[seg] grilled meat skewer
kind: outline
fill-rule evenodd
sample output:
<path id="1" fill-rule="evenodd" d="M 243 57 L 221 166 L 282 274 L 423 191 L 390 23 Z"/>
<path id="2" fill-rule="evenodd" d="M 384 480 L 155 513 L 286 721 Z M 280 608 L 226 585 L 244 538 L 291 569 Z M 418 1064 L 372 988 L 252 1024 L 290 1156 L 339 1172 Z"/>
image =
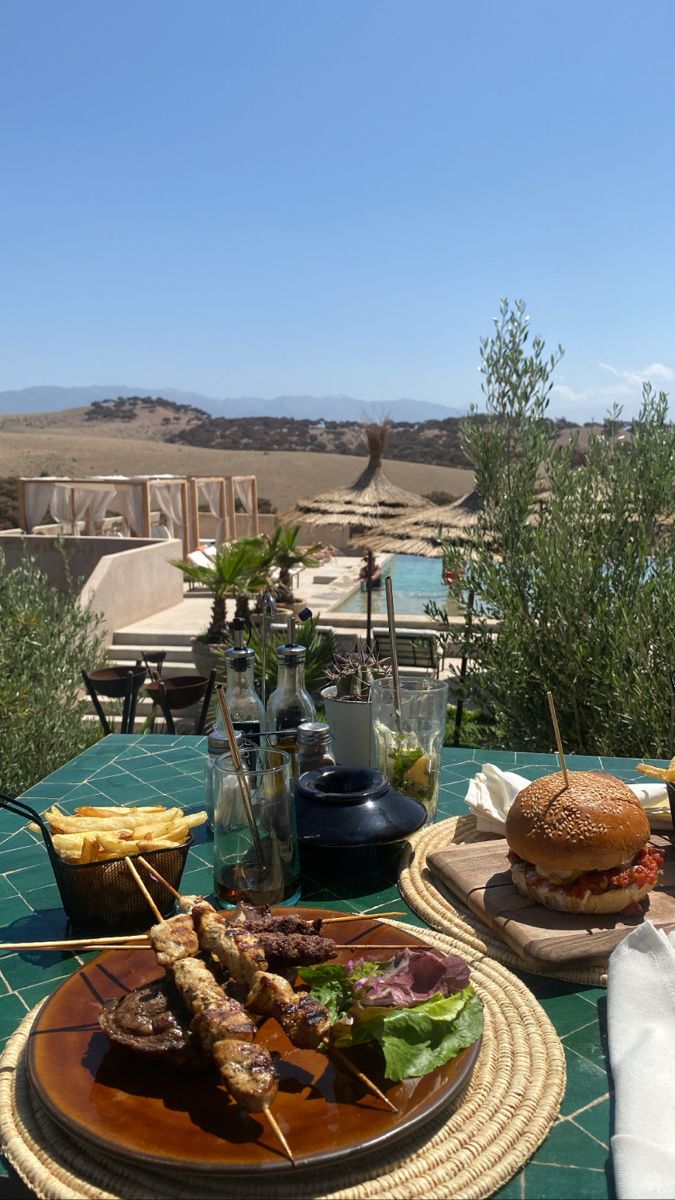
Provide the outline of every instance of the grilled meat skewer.
<path id="1" fill-rule="evenodd" d="M 172 973 L 176 985 L 193 1017 L 192 1026 L 205 1050 L 214 1058 L 226 1088 L 244 1109 L 253 1112 L 268 1108 L 278 1089 L 278 1076 L 268 1052 L 263 1047 L 251 1045 L 256 1031 L 255 1024 L 241 1003 L 226 996 L 205 963 L 194 956 L 199 950 L 199 942 L 191 918 L 182 913 L 149 929 L 149 938 L 160 963 Z"/>
<path id="2" fill-rule="evenodd" d="M 151 944 L 157 947 L 197 1023 L 196 1030 L 204 1049 L 209 1050 L 218 1067 L 225 1086 L 236 1101 L 247 1111 L 264 1113 L 292 1165 L 295 1161 L 283 1133 L 270 1109 L 270 1105 L 278 1089 L 278 1076 L 269 1053 L 262 1047 L 252 1045 L 254 1026 L 241 1004 L 228 998 L 203 962 L 194 957 L 194 925 L 190 934 L 185 912 L 167 921 L 162 917 L 131 859 L 127 858 L 125 864 L 158 920 L 148 933 Z M 242 1032 L 250 1036 L 250 1041 L 242 1040 Z M 233 1036 L 233 1020 L 238 1036 Z"/>

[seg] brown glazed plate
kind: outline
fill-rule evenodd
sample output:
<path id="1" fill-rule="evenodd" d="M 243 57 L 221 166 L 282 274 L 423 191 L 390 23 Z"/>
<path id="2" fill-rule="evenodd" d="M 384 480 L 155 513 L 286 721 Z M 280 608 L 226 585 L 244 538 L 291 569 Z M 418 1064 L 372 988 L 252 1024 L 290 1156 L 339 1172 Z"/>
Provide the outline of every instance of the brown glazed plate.
<path id="1" fill-rule="evenodd" d="M 36 1018 L 28 1044 L 28 1075 L 33 1092 L 55 1122 L 72 1136 L 109 1155 L 154 1168 L 218 1174 L 244 1174 L 292 1169 L 263 1114 L 245 1114 L 218 1085 L 215 1069 L 169 1068 L 147 1065 L 111 1043 L 97 1025 L 101 1003 L 163 975 L 151 950 L 110 950 L 93 959 L 59 986 Z M 449 1104 L 468 1082 L 480 1050 L 480 1041 L 460 1053 L 454 1060 L 426 1076 L 393 1084 L 383 1080 L 380 1052 L 370 1049 L 352 1060 L 374 1080 L 398 1109 L 396 1114 L 323 1053 L 293 1047 L 275 1020 L 266 1019 L 256 1037 L 271 1053 L 279 1069 L 280 1087 L 271 1109 L 290 1145 L 297 1166 L 312 1167 L 372 1150 L 411 1132 Z M 426 945 L 408 933 L 363 917 L 326 927 L 341 948 L 335 961 L 344 962 L 352 956 L 380 957 L 361 950 L 349 955 L 349 943 Z M 325 910 L 302 908 L 304 917 L 336 915 Z M 395 950 L 382 950 L 381 959 L 391 958 Z"/>

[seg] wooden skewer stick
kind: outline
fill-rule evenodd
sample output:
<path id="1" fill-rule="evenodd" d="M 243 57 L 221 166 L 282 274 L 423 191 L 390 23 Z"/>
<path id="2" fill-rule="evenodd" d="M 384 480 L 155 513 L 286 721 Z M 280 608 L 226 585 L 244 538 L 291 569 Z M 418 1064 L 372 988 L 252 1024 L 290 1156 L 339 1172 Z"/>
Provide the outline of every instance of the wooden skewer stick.
<path id="1" fill-rule="evenodd" d="M 274 1115 L 269 1107 L 264 1107 L 263 1111 L 273 1131 L 276 1135 L 292 1165 L 295 1167 L 296 1163 L 287 1141 Z"/>
<path id="2" fill-rule="evenodd" d="M 554 700 L 551 690 L 547 691 L 547 697 L 556 740 L 560 764 L 564 780 L 565 788 L 569 788 L 569 777 L 564 755 L 562 743 Z"/>
<path id="3" fill-rule="evenodd" d="M 356 1078 L 369 1090 L 385 1103 L 393 1112 L 398 1112 L 397 1108 L 378 1087 L 349 1060 L 349 1058 L 330 1041 L 325 1042 L 328 1053 L 335 1058 L 343 1067 L 346 1070 Z"/>
<path id="4" fill-rule="evenodd" d="M 138 860 L 148 871 L 154 878 L 158 882 L 164 886 L 175 898 L 180 900 L 182 897 L 180 892 L 173 887 L 151 864 L 147 862 L 143 856 L 139 855 Z"/>
<path id="5" fill-rule="evenodd" d="M 138 872 L 130 857 L 126 857 L 125 862 L 128 869 L 132 875 L 139 889 L 145 898 L 158 923 L 162 923 L 165 919 L 160 912 L 155 902 Z"/>
<path id="6" fill-rule="evenodd" d="M 81 947 L 76 953 L 88 951 L 103 951 L 107 949 L 111 951 L 118 950 L 132 951 L 137 950 L 147 950 L 151 948 L 149 941 L 144 944 L 135 942 L 136 943 L 117 943 L 104 948 L 95 943 Z"/>
<path id="7" fill-rule="evenodd" d="M 128 856 L 125 861 L 138 886 L 159 922 L 163 924 L 164 920 L 138 872 Z M 271 1128 L 278 1138 L 286 1155 L 293 1166 L 296 1164 L 287 1142 L 275 1118 L 271 1112 L 269 1106 L 265 1106 L 261 1110 L 266 1116 Z M 167 886 L 171 886 L 160 875 L 159 880 Z"/>
<path id="8" fill-rule="evenodd" d="M 380 944 L 376 943 L 357 943 L 347 942 L 337 946 L 337 950 L 351 950 L 355 949 L 380 950 L 402 950 L 408 948 L 417 948 L 419 943 L 398 943 L 392 944 L 384 943 Z"/>
<path id="9" fill-rule="evenodd" d="M 0 943 L 0 951 L 41 950 L 48 951 L 69 950 L 76 951 L 80 949 L 92 947 L 103 949 L 107 947 L 112 948 L 121 944 L 126 945 L 131 942 L 136 942 L 140 945 L 147 944 L 147 935 L 120 935 L 112 937 L 69 939 L 46 941 L 6 943 Z"/>
<path id="10" fill-rule="evenodd" d="M 382 912 L 384 913 L 350 914 L 346 914 L 329 917 L 321 918 L 323 924 L 346 921 L 363 920 L 389 919 L 397 917 L 404 918 L 407 914 L 399 912 Z"/>

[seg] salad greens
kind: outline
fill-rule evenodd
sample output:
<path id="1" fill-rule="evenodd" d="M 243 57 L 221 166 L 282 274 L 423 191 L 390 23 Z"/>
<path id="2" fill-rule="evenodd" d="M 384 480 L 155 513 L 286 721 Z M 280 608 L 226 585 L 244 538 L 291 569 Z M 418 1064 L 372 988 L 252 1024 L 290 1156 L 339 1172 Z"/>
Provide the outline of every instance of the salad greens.
<path id="1" fill-rule="evenodd" d="M 367 976 L 378 976 L 390 963 L 361 961 L 345 965 L 330 963 L 300 969 L 299 973 L 314 997 L 328 1009 L 334 1022 L 333 1037 L 336 1046 L 343 1048 L 371 1041 L 378 1042 L 384 1054 L 386 1077 L 393 1081 L 424 1075 L 443 1065 L 479 1038 L 483 1028 L 483 1008 L 471 984 L 449 995 L 438 994 L 423 1002 L 404 1007 L 365 1005 L 359 1003 L 357 983 Z"/>

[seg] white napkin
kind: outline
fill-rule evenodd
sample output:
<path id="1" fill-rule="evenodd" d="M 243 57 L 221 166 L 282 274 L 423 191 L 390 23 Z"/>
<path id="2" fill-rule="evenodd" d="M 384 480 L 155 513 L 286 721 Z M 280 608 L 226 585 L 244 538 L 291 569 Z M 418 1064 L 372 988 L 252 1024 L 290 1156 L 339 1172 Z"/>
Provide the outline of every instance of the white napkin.
<path id="1" fill-rule="evenodd" d="M 675 1192 L 675 936 L 656 929 L 649 920 L 629 933 L 610 955 L 608 971 L 608 1021 L 609 1053 L 615 1088 L 615 1131 L 611 1144 L 618 1200 L 658 1199 L 671 1200 Z"/>
<path id="2" fill-rule="evenodd" d="M 470 780 L 465 799 L 470 808 L 477 814 L 477 830 L 503 836 L 507 813 L 517 793 L 532 781 L 515 773 L 502 771 L 492 764 L 484 764 L 483 769 Z M 629 786 L 645 809 L 652 828 L 671 828 L 671 821 L 667 792 L 665 784 L 636 783 Z"/>

